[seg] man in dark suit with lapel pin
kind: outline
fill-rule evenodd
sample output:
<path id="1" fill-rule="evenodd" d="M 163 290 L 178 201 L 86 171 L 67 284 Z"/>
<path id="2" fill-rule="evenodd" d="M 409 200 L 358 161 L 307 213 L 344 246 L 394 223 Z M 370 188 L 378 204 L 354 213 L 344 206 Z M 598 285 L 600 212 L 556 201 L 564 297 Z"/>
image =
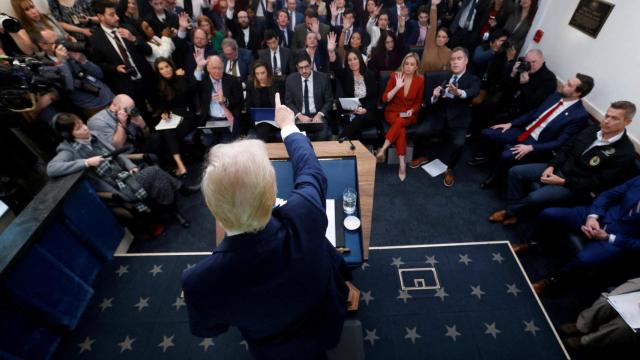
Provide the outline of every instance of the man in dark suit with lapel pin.
<path id="1" fill-rule="evenodd" d="M 244 48 L 240 48 L 234 39 L 227 38 L 222 41 L 221 46 L 223 54 L 222 58 L 224 62 L 224 72 L 240 79 L 242 83 L 246 83 L 250 70 L 250 66 L 252 62 L 252 57 L 250 51 Z"/>
<path id="2" fill-rule="evenodd" d="M 553 156 L 552 152 L 560 147 L 570 138 L 589 125 L 589 116 L 582 103 L 582 98 L 589 94 L 594 85 L 593 78 L 579 73 L 561 85 L 559 91 L 548 97 L 540 106 L 508 123 L 495 125 L 482 131 L 482 135 L 491 143 L 500 144 L 502 152 L 496 167 L 490 176 L 481 184 L 481 188 L 487 188 L 496 184 L 501 176 L 513 164 L 517 162 L 544 162 L 550 160 Z"/>
<path id="3" fill-rule="evenodd" d="M 636 154 L 634 146 L 626 133 L 625 128 L 631 121 L 636 106 L 626 101 L 620 101 L 612 103 L 600 125 L 588 127 L 570 139 L 550 162 L 519 165 L 509 169 L 507 197 L 508 203 L 506 209 L 495 212 L 488 219 L 493 222 L 501 222 L 506 225 L 516 224 L 518 215 L 533 207 L 542 208 L 555 204 L 588 202 L 597 194 L 618 185 L 636 174 L 635 160 Z"/>
<path id="4" fill-rule="evenodd" d="M 211 255 L 183 273 L 182 284 L 189 317 L 191 333 L 200 337 L 214 337 L 227 331 L 230 326 L 238 327 L 252 355 L 257 359 L 302 360 L 326 359 L 325 352 L 337 345 L 340 339 L 348 303 L 357 302 L 357 289 L 348 281 L 351 277 L 342 257 L 324 236 L 327 225 L 325 206 L 327 179 L 309 141 L 295 125 L 293 111 L 280 104 L 280 96 L 276 93 L 276 108 L 275 119 L 281 130 L 281 135 L 290 158 L 294 180 L 293 188 L 284 205 L 276 206 L 276 177 L 264 144 L 257 140 L 247 140 L 215 146 L 209 153 L 203 177 L 203 193 L 208 207 L 225 231 L 225 238 L 213 251 Z"/>
<path id="5" fill-rule="evenodd" d="M 228 121 L 232 123 L 231 134 L 233 138 L 237 138 L 240 134 L 244 124 L 241 124 L 240 112 L 243 104 L 243 99 L 242 86 L 239 79 L 224 72 L 224 64 L 219 55 L 214 55 L 209 57 L 205 60 L 199 59 L 197 67 L 193 74 L 198 84 L 198 93 L 200 109 L 200 126 L 205 125 L 207 121 Z M 225 128 L 218 131 L 219 142 L 230 140 L 229 134 Z"/>
<path id="6" fill-rule="evenodd" d="M 143 116 L 148 115 L 146 104 L 147 100 L 151 106 L 155 104 L 155 98 L 149 94 L 155 94 L 154 85 L 154 72 L 144 57 L 151 54 L 152 50 L 143 38 L 134 36 L 131 32 L 123 28 L 118 28 L 119 19 L 116 13 L 115 4 L 108 0 L 95 0 L 94 5 L 100 24 L 95 29 L 89 40 L 92 51 L 90 56 L 93 62 L 102 68 L 105 81 L 115 94 L 125 93 L 133 98 Z"/>
<path id="7" fill-rule="evenodd" d="M 279 39 L 279 44 L 281 47 L 290 48 L 294 38 L 294 33 L 289 24 L 290 24 L 289 16 L 286 10 L 280 8 L 275 14 L 275 18 L 272 12 L 268 11 L 268 14 L 266 18 L 266 28 L 274 31 Z"/>
<path id="8" fill-rule="evenodd" d="M 290 74 L 287 78 L 285 86 L 286 100 L 286 105 L 294 111 L 296 118 L 296 122 L 302 131 L 306 131 L 309 137 L 314 141 L 320 141 L 327 140 L 330 135 L 328 124 L 327 122 L 329 113 L 332 109 L 333 99 L 331 87 L 328 75 L 317 71 L 313 71 L 309 55 L 304 50 L 296 55 L 295 65 L 298 72 Z"/>
<path id="9" fill-rule="evenodd" d="M 446 134 L 451 140 L 453 148 L 449 157 L 445 162 L 448 166 L 444 178 L 444 186 L 452 187 L 455 181 L 453 170 L 459 160 L 465 141 L 466 131 L 471 121 L 470 103 L 473 98 L 478 95 L 480 88 L 480 79 L 468 71 L 466 67 L 468 63 L 468 53 L 466 49 L 459 47 L 452 50 L 450 58 L 451 73 L 446 77 L 442 85 L 435 88 L 431 97 L 428 101 L 428 108 L 432 107 L 424 122 L 419 125 L 414 142 L 414 148 L 413 159 L 409 166 L 414 169 L 428 162 L 426 155 L 426 146 L 430 139 L 435 135 L 442 133 Z"/>
<path id="10" fill-rule="evenodd" d="M 259 54 L 258 58 L 267 64 L 270 68 L 275 76 L 285 76 L 289 74 L 289 70 L 290 62 L 289 64 L 290 51 L 288 48 L 280 46 L 278 37 L 274 30 L 269 29 L 265 31 L 264 37 L 267 47 L 266 49 L 259 50 L 258 54 Z"/>

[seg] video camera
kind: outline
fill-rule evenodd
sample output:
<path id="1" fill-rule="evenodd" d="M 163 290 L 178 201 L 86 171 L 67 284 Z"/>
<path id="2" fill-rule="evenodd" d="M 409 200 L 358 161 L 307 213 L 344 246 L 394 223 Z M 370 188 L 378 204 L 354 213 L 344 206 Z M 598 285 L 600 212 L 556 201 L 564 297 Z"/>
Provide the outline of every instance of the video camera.
<path id="1" fill-rule="evenodd" d="M 89 51 L 88 43 L 81 41 L 73 42 L 65 40 L 59 39 L 56 42 L 56 47 L 59 45 L 63 45 L 68 51 L 75 52 L 79 52 L 85 54 L 87 54 Z"/>
<path id="2" fill-rule="evenodd" d="M 45 93 L 55 89 L 60 91 L 64 89 L 64 77 L 60 70 L 54 67 L 54 63 L 50 61 L 34 57 L 26 56 L 17 56 L 13 57 L 1 56 L 0 60 L 6 60 L 10 64 L 0 64 L 0 109 L 6 109 L 17 112 L 30 110 L 35 107 L 35 95 Z"/>

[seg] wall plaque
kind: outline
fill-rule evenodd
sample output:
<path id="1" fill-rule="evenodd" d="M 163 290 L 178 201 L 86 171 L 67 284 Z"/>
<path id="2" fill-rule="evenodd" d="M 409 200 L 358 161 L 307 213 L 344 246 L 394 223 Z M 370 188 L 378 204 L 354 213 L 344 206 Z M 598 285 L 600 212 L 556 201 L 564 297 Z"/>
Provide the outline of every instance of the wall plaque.
<path id="1" fill-rule="evenodd" d="M 569 23 L 569 25 L 590 36 L 596 39 L 603 26 L 612 10 L 615 5 L 605 1 L 599 0 L 580 0 L 580 1 Z"/>

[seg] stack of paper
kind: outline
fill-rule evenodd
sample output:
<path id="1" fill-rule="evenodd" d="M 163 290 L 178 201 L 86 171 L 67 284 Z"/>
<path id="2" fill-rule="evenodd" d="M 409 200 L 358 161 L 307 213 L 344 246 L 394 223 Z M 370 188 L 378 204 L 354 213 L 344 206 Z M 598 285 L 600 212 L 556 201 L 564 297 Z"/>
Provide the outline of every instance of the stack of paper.
<path id="1" fill-rule="evenodd" d="M 173 129 L 177 128 L 182 121 L 184 117 L 171 113 L 169 118 L 165 120 L 162 120 L 156 125 L 155 130 L 159 131 L 160 130 L 164 130 Z"/>
<path id="2" fill-rule="evenodd" d="M 447 170 L 447 166 L 438 159 L 436 159 L 422 166 L 422 169 L 426 171 L 428 173 L 433 177 L 435 177 L 443 173 Z"/>

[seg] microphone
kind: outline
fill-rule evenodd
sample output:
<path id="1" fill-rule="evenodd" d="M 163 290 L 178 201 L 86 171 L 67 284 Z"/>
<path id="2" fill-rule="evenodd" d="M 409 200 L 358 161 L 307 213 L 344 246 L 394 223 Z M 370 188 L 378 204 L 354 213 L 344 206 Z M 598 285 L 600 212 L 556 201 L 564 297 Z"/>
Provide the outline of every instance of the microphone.
<path id="1" fill-rule="evenodd" d="M 350 150 L 354 151 L 356 148 L 355 146 L 349 138 L 345 136 L 341 137 L 338 140 L 340 144 L 344 142 L 346 139 L 350 144 Z"/>

